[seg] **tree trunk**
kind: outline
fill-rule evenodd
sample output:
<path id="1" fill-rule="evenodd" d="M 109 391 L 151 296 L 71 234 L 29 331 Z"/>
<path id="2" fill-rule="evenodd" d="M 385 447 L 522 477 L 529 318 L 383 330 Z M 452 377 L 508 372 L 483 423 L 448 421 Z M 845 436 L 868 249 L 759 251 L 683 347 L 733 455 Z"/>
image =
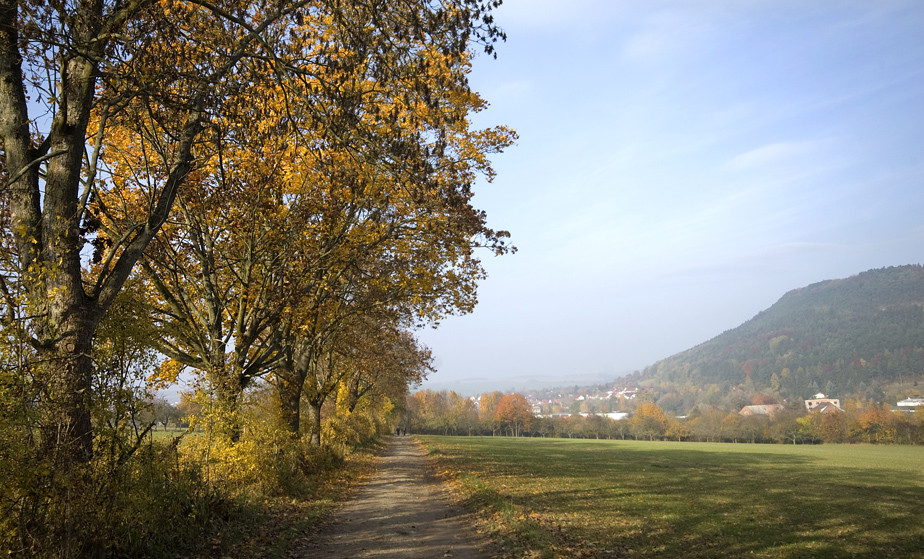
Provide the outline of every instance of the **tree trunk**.
<path id="1" fill-rule="evenodd" d="M 90 352 L 94 329 L 88 327 L 83 329 L 70 329 L 50 349 L 40 352 L 39 378 L 43 386 L 40 429 L 42 453 L 55 465 L 67 469 L 71 464 L 90 461 L 93 453 L 93 432 L 91 420 L 92 388 L 92 363 Z"/>
<path id="2" fill-rule="evenodd" d="M 243 387 L 237 374 L 229 375 L 222 368 L 208 372 L 207 377 L 212 385 L 215 394 L 217 430 L 220 435 L 226 437 L 233 443 L 238 442 L 242 435 L 242 427 L 239 408 Z"/>
<path id="3" fill-rule="evenodd" d="M 72 59 L 66 63 L 69 78 L 62 87 L 66 109 L 55 115 L 49 138 L 49 156 L 44 176 L 42 207 L 39 212 L 38 165 L 18 157 L 18 165 L 29 164 L 33 167 L 10 186 L 14 229 L 22 265 L 19 276 L 28 294 L 30 310 L 37 318 L 35 331 L 40 347 L 40 380 L 44 394 L 41 402 L 43 449 L 54 454 L 55 459 L 86 461 L 92 457 L 93 436 L 90 415 L 92 374 L 91 345 L 103 309 L 99 302 L 88 298 L 84 290 L 80 256 L 78 196 L 86 127 L 94 83 L 92 66 L 82 59 Z M 11 155 L 23 147 L 8 146 Z"/>
<path id="4" fill-rule="evenodd" d="M 101 36 L 103 2 L 78 2 L 62 33 L 65 41 L 55 59 L 61 68 L 47 67 L 57 85 L 55 113 L 43 141 L 33 144 L 22 64 L 18 23 L 21 2 L 5 0 L 0 3 L 0 115 L 0 141 L 3 145 L 5 175 L 2 187 L 9 195 L 10 230 L 15 239 L 19 267 L 17 279 L 26 291 L 39 360 L 35 376 L 42 396 L 38 403 L 42 451 L 61 467 L 92 459 L 93 437 L 91 417 L 93 364 L 90 356 L 92 343 L 99 321 L 121 288 L 139 254 L 166 217 L 175 187 L 157 200 L 162 219 L 150 221 L 118 260 L 111 275 L 97 283 L 96 290 L 88 295 L 84 288 L 94 283 L 84 280 L 81 259 L 80 219 L 83 209 L 79 204 L 88 123 L 95 96 L 99 64 L 107 47 L 107 39 Z M 185 176 L 185 168 L 179 168 L 176 177 Z M 115 27 L 109 34 L 118 34 Z"/>
<path id="5" fill-rule="evenodd" d="M 307 410 L 308 412 L 308 424 L 309 444 L 314 447 L 321 447 L 321 409 L 324 401 L 309 401 Z"/>
<path id="6" fill-rule="evenodd" d="M 277 382 L 276 386 L 279 409 L 279 416 L 280 426 L 295 437 L 300 436 L 300 407 L 302 391 L 302 383 L 300 382 L 280 378 Z"/>

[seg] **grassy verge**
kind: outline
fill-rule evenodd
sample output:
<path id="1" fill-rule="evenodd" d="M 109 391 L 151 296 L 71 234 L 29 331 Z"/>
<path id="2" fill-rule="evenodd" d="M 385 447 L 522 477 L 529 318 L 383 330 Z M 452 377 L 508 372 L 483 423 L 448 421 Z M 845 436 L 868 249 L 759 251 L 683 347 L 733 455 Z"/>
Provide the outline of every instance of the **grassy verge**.
<path id="1" fill-rule="evenodd" d="M 623 441 L 583 441 L 540 439 L 422 437 L 444 473 L 450 476 L 463 499 L 480 513 L 488 528 L 504 541 L 513 557 L 601 557 L 675 558 L 761 557 L 765 558 L 924 557 L 924 447 L 823 445 L 817 446 L 749 445 Z"/>

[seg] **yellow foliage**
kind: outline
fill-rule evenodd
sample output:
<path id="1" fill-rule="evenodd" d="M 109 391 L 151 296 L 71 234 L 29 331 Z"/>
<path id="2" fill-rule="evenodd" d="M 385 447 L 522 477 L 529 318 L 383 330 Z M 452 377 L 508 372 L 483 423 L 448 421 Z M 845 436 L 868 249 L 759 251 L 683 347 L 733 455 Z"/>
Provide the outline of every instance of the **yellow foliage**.
<path id="1" fill-rule="evenodd" d="M 157 369 L 147 378 L 147 382 L 150 389 L 155 390 L 161 390 L 176 384 L 179 375 L 185 367 L 181 363 L 169 358 L 161 362 Z"/>

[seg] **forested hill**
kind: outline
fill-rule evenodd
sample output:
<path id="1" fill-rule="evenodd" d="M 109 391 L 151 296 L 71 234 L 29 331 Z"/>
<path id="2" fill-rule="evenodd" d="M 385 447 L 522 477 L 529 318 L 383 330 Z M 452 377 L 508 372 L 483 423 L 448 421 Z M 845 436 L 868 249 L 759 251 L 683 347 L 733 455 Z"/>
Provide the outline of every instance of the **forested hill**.
<path id="1" fill-rule="evenodd" d="M 890 387 L 895 391 L 898 384 L 916 386 L 916 380 L 924 380 L 924 268 L 920 264 L 867 271 L 849 278 L 821 282 L 788 292 L 775 304 L 740 326 L 698 346 L 661 361 L 634 375 L 636 381 L 652 389 L 678 411 L 692 403 L 710 399 L 717 400 L 733 393 L 740 401 L 759 394 L 791 398 L 806 398 L 820 390 L 834 397 L 862 397 L 880 400 L 887 396 L 883 391 Z"/>

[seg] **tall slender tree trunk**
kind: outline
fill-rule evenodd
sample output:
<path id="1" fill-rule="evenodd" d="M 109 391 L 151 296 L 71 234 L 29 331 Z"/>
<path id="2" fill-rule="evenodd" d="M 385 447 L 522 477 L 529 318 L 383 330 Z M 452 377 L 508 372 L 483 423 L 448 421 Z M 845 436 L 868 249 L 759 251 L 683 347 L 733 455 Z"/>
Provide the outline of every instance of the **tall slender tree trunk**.
<path id="1" fill-rule="evenodd" d="M 40 178 L 35 152 L 28 139 L 17 136 L 11 121 L 4 124 L 5 153 L 11 166 L 7 170 L 16 177 L 10 184 L 12 221 L 21 267 L 19 277 L 28 296 L 40 361 L 38 373 L 42 396 L 39 406 L 43 450 L 55 456 L 55 462 L 85 461 L 91 459 L 93 438 L 90 414 L 92 381 L 91 345 L 102 311 L 102 305 L 85 294 L 80 258 L 81 247 L 78 199 L 86 130 L 95 80 L 93 63 L 76 57 L 63 62 L 67 78 L 60 87 L 62 109 L 55 115 L 49 135 L 47 160 L 44 175 Z M 3 110 L 4 119 L 22 119 L 20 131 L 27 131 L 27 108 L 14 103 Z M 9 100 L 8 91 L 4 90 L 4 101 Z M 8 78 L 8 68 L 4 68 L 4 77 Z"/>
<path id="2" fill-rule="evenodd" d="M 104 308 L 98 300 L 92 299 L 85 294 L 80 259 L 81 240 L 79 235 L 78 204 L 79 172 L 83 150 L 83 135 L 60 134 L 51 144 L 51 151 L 61 154 L 49 161 L 46 174 L 41 225 L 31 230 L 40 230 L 41 250 L 33 253 L 38 258 L 20 273 L 29 294 L 30 307 L 44 310 L 42 318 L 36 323 L 36 335 L 40 344 L 40 375 L 45 398 L 40 404 L 46 422 L 41 430 L 45 449 L 66 460 L 87 461 L 92 457 L 93 433 L 91 421 L 92 389 L 92 342 Z M 24 239 L 20 251 L 29 251 L 30 239 Z M 79 127 L 86 121 L 84 116 L 74 127 Z"/>

